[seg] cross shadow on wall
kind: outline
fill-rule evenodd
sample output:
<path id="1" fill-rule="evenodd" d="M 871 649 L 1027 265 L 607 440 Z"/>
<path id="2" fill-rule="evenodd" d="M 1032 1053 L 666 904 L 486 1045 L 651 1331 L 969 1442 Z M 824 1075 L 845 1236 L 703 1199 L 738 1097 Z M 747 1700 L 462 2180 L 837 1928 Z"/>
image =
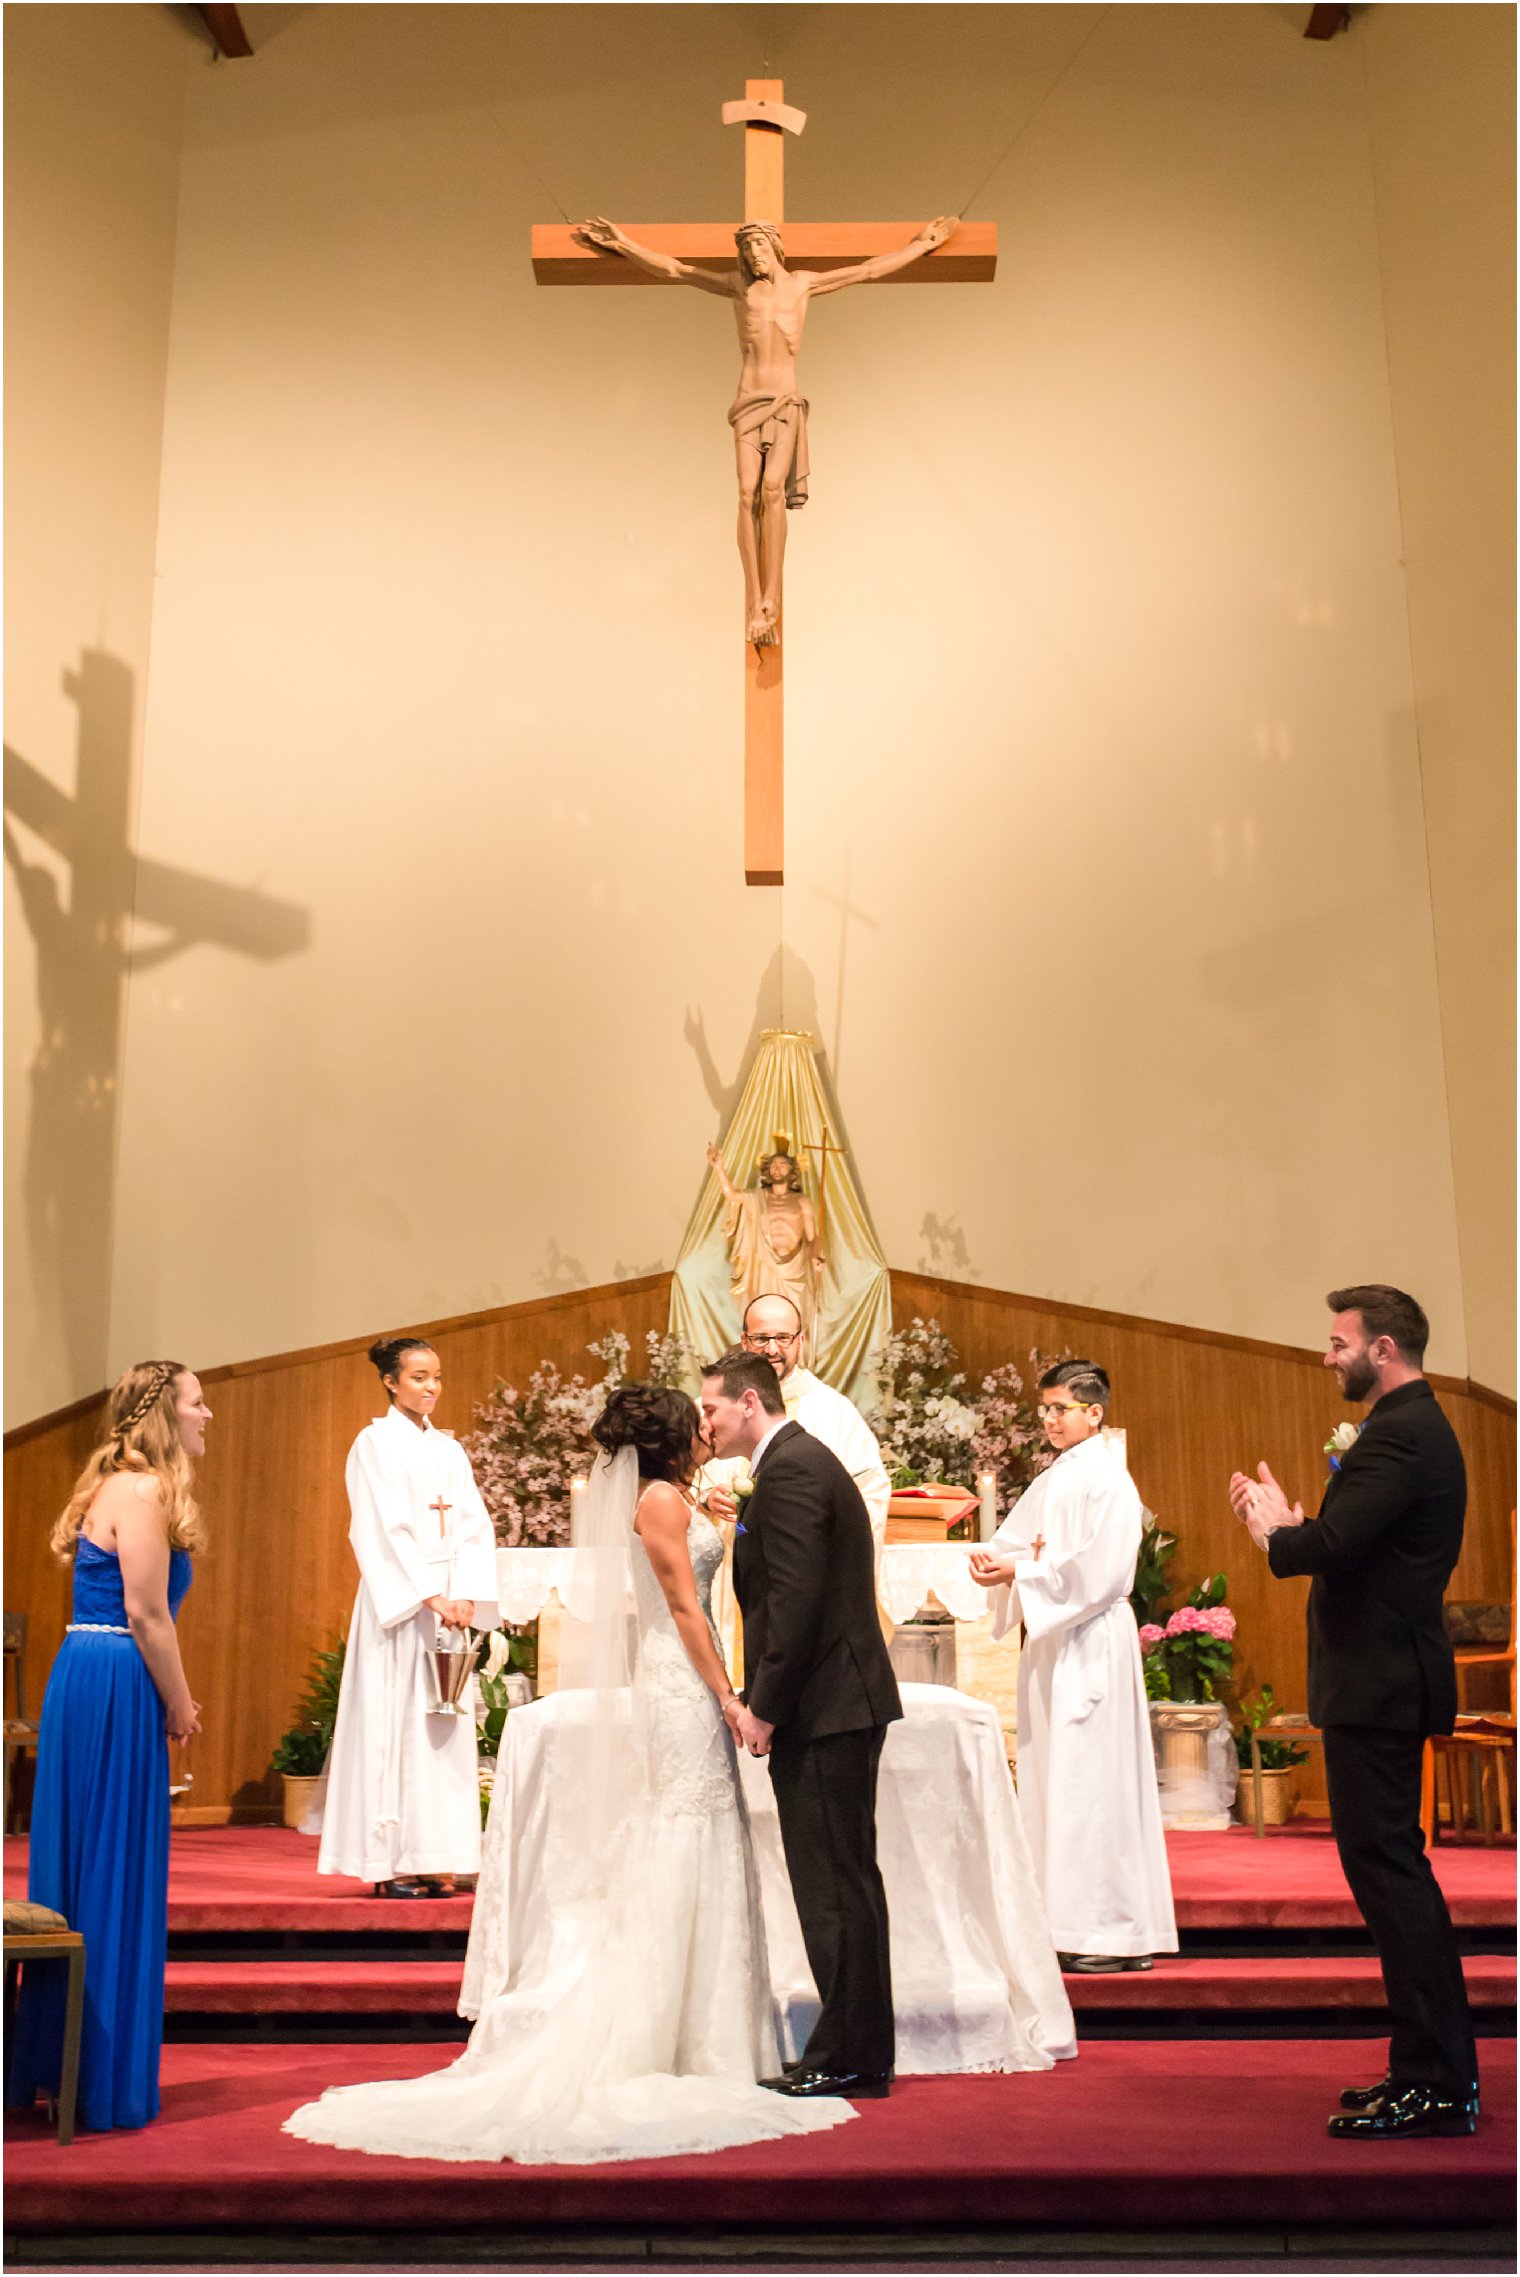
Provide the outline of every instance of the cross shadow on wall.
<path id="1" fill-rule="evenodd" d="M 75 789 L 72 798 L 8 745 L 4 757 L 4 851 L 36 949 L 40 1041 L 33 1062 L 23 1185 L 26 1227 L 34 1289 L 53 1303 L 75 1384 L 103 1382 L 118 1096 L 126 975 L 162 964 L 203 942 L 266 961 L 303 951 L 311 939 L 310 913 L 298 905 L 139 857 L 131 845 L 133 674 L 121 660 L 102 651 L 84 651 L 78 673 L 65 672 L 62 685 L 78 713 Z M 68 867 L 66 900 L 54 867 L 29 857 L 20 833 L 33 835 Z M 139 939 L 143 925 L 162 929 L 158 939 Z"/>

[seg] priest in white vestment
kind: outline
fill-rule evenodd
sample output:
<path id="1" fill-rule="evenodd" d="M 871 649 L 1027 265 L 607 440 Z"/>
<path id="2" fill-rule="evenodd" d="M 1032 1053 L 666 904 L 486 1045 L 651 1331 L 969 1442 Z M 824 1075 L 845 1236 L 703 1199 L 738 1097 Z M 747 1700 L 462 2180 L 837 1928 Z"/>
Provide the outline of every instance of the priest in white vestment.
<path id="1" fill-rule="evenodd" d="M 786 1296 L 772 1295 L 754 1298 L 744 1312 L 741 1343 L 770 1361 L 779 1377 L 786 1415 L 832 1451 L 854 1479 L 866 1506 L 878 1552 L 884 1541 L 891 1488 L 876 1437 L 852 1402 L 802 1365 L 803 1327 L 796 1305 Z M 747 1462 L 713 1459 L 698 1473 L 697 1492 L 709 1515 L 724 1523 L 735 1517 L 734 1484 L 748 1474 Z"/>
<path id="2" fill-rule="evenodd" d="M 993 1591 L 995 1636 L 1023 1620 L 1025 1635 L 1018 1671 L 1018 1795 L 1052 1936 L 1064 1966 L 1086 1973 L 1150 1966 L 1149 1955 L 1178 1948 L 1137 1625 L 1129 1601 L 1142 1534 L 1141 1502 L 1119 1447 L 1101 1434 L 1110 1396 L 1108 1376 L 1092 1362 L 1061 1362 L 1040 1378 L 1041 1420 L 1057 1459 L 1025 1491 L 993 1538 L 970 1562 L 975 1578 Z"/>
<path id="3" fill-rule="evenodd" d="M 349 1454 L 346 1477 L 351 1509 L 350 1537 L 360 1572 L 325 1783 L 318 1871 L 372 1881 L 381 1895 L 427 1896 L 480 1869 L 480 1806 L 472 1680 L 462 1715 L 433 1713 L 427 1655 L 443 1631 L 492 1627 L 497 1619 L 496 1540 L 463 1448 L 430 1420 L 442 1382 L 437 1356 L 425 1343 L 397 1339 L 371 1350 L 391 1401 L 388 1412 L 361 1431 Z"/>

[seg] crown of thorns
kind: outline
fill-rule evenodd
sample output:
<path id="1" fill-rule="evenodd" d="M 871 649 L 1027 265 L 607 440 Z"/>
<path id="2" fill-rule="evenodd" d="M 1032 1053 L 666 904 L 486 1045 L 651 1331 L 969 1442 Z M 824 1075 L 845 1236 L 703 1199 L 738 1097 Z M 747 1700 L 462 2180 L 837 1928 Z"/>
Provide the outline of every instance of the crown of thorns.
<path id="1" fill-rule="evenodd" d="M 159 1401 L 177 1371 L 172 1363 L 160 1362 L 153 1364 L 149 1384 L 138 1397 L 133 1406 L 115 1427 L 113 1435 L 123 1438 L 143 1419 Z"/>
<path id="2" fill-rule="evenodd" d="M 785 256 L 778 228 L 772 223 L 761 219 L 743 223 L 735 232 L 735 244 L 741 248 L 749 237 L 762 236 L 771 246 L 778 258 L 784 261 Z"/>

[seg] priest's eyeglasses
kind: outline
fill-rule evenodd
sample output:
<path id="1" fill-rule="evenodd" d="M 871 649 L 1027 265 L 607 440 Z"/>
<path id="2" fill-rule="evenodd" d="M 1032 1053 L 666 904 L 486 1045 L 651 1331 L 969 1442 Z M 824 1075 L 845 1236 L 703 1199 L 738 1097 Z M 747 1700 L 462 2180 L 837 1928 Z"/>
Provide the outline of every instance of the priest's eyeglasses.
<path id="1" fill-rule="evenodd" d="M 799 1341 L 801 1332 L 779 1333 L 754 1333 L 745 1331 L 741 1340 L 745 1348 L 758 1351 L 771 1347 L 785 1348 Z"/>

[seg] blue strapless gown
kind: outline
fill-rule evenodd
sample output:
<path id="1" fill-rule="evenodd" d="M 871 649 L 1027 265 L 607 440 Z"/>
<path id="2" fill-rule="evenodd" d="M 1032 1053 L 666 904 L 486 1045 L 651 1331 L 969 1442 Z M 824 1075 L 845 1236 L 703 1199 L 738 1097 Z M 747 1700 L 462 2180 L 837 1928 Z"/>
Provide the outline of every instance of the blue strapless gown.
<path id="1" fill-rule="evenodd" d="M 132 1636 L 77 1630 L 67 1634 L 49 1677 L 40 1720 L 30 1846 L 29 1897 L 60 1912 L 83 1936 L 87 1955 L 77 2121 L 85 2129 L 140 2128 L 158 2115 L 167 1933 L 167 1888 L 170 1806 L 164 1706 Z M 34 1964 L 24 1972 L 6 2101 L 29 2106 L 40 2091 L 56 2096 L 60 2075 L 65 1992 L 63 1962 Z M 126 1617 L 119 1558 L 81 1536 L 74 1567 L 73 1620 L 125 1631 Z M 191 1555 L 174 1548 L 168 1578 L 168 1606 L 175 1617 L 191 1581 Z"/>

